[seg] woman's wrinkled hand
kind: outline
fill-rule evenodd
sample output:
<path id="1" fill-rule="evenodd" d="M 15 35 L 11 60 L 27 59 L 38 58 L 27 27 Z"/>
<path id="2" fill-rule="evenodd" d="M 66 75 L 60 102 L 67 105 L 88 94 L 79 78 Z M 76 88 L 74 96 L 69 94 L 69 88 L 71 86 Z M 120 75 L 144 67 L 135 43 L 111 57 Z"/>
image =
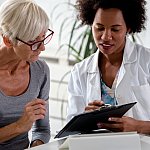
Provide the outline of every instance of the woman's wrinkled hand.
<path id="1" fill-rule="evenodd" d="M 16 123 L 18 128 L 21 133 L 26 132 L 30 130 L 32 126 L 35 121 L 40 119 L 44 119 L 46 112 L 46 106 L 45 108 L 46 103 L 45 100 L 40 99 L 37 99 L 33 100 L 31 102 L 27 103 L 24 109 L 23 115 L 22 116 Z"/>
<path id="2" fill-rule="evenodd" d="M 92 111 L 97 109 L 101 106 L 104 105 L 104 102 L 100 100 L 95 100 L 93 101 L 87 104 L 89 105 L 85 107 L 85 111 L 87 112 Z"/>

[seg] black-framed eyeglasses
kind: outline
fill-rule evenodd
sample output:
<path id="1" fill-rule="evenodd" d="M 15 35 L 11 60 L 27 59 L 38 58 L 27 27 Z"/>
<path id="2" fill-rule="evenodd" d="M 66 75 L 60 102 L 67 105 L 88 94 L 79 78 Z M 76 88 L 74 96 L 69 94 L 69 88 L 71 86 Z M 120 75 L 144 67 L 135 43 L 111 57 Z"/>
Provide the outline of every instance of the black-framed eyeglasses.
<path id="1" fill-rule="evenodd" d="M 16 40 L 17 40 L 31 47 L 31 50 L 34 51 L 38 49 L 41 45 L 43 43 L 45 45 L 49 43 L 52 38 L 52 37 L 54 33 L 55 32 L 49 29 L 48 30 L 47 35 L 46 36 L 43 40 L 35 42 L 31 44 L 28 43 L 24 41 L 17 37 L 16 36 Z"/>

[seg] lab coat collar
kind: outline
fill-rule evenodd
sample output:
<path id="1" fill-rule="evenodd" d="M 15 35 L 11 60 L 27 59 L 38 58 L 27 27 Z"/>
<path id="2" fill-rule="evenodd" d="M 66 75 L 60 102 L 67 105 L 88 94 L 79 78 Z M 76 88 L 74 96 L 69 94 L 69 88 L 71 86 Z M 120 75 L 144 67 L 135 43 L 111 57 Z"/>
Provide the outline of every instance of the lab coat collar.
<path id="1" fill-rule="evenodd" d="M 94 55 L 93 53 L 93 57 L 91 57 L 92 59 L 89 64 L 89 66 L 87 70 L 88 75 L 88 79 L 89 83 L 93 86 L 91 87 L 92 89 L 91 97 L 93 95 L 97 95 L 97 93 L 100 97 L 101 96 L 100 83 L 100 79 L 98 65 L 99 54 L 100 52 L 98 49 Z M 93 99 L 93 97 L 90 98 Z"/>
<path id="2" fill-rule="evenodd" d="M 87 70 L 88 73 L 98 73 L 99 71 L 98 66 L 99 52 L 100 54 L 99 48 L 94 55 L 90 64 L 89 65 L 88 69 Z"/>
<path id="3" fill-rule="evenodd" d="M 124 50 L 123 62 L 124 64 L 131 63 L 135 62 L 137 59 L 137 55 L 136 44 L 132 42 L 131 41 L 129 38 L 126 38 L 126 42 Z"/>

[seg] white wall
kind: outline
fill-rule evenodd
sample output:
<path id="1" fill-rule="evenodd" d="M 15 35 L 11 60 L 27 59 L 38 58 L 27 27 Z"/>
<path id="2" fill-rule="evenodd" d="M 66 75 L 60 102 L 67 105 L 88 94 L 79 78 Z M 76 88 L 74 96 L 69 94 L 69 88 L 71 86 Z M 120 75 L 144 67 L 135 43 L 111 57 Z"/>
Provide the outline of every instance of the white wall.
<path id="1" fill-rule="evenodd" d="M 150 0 L 147 0 L 147 8 L 146 6 L 147 10 L 147 17 L 146 30 L 143 35 L 142 38 L 143 36 L 142 41 L 143 39 L 143 43 L 146 47 L 150 48 Z"/>
<path id="2" fill-rule="evenodd" d="M 50 52 L 45 52 L 45 55 L 50 56 L 52 55 L 58 57 L 55 55 L 61 56 L 63 55 L 66 56 L 67 51 L 65 50 L 62 52 L 61 53 L 60 52 L 56 54 L 57 51 L 55 50 L 58 50 L 59 45 L 58 41 L 59 35 L 60 24 L 62 20 L 63 16 L 65 17 L 69 15 L 67 12 L 68 7 L 67 6 L 62 4 L 64 2 L 72 1 L 70 2 L 75 3 L 76 0 L 34 0 L 43 7 L 49 16 L 51 20 L 52 26 L 52 27 L 55 32 L 54 36 L 51 42 L 48 46 L 49 48 L 49 45 L 51 49 L 53 49 L 53 51 L 51 51 L 51 55 Z M 143 45 L 149 48 L 150 48 L 150 14 L 150 0 L 147 0 L 147 18 L 146 27 L 146 31 L 141 32 L 139 35 L 142 41 Z M 62 41 L 66 42 L 68 38 L 68 33 L 67 31 L 69 31 L 69 25 L 66 30 L 66 38 L 65 36 Z M 54 7 L 59 4 L 59 7 L 53 11 Z M 58 17 L 58 14 L 63 12 L 63 15 L 60 17 Z M 5 1 L 6 0 L 0 0 L 0 4 Z M 53 13 L 53 16 L 50 15 Z M 62 55 L 58 55 L 60 54 Z"/>

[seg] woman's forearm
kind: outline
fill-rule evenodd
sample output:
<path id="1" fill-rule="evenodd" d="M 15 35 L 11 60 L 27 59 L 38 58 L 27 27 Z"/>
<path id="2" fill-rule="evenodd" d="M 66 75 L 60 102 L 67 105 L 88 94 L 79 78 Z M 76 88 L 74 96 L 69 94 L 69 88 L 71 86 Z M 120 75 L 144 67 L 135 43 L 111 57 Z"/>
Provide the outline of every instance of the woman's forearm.
<path id="1" fill-rule="evenodd" d="M 21 131 L 18 126 L 16 122 L 14 123 L 13 123 L 4 127 L 0 128 L 0 143 L 4 142 L 13 138 L 21 134 Z"/>

